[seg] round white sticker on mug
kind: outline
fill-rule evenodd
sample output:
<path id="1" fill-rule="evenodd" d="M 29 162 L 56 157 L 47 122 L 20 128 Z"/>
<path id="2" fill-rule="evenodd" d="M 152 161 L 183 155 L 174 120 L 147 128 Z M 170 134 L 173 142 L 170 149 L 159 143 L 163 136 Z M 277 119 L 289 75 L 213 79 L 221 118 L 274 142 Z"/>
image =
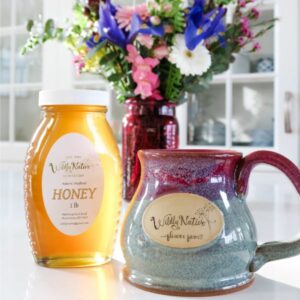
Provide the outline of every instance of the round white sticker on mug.
<path id="1" fill-rule="evenodd" d="M 186 193 L 174 193 L 162 196 L 154 200 L 145 210 L 142 220 L 143 230 L 152 240 L 162 245 L 174 248 L 192 248 L 204 246 L 214 241 L 222 232 L 224 225 L 224 219 L 223 214 L 217 206 L 207 199 L 198 195 Z"/>

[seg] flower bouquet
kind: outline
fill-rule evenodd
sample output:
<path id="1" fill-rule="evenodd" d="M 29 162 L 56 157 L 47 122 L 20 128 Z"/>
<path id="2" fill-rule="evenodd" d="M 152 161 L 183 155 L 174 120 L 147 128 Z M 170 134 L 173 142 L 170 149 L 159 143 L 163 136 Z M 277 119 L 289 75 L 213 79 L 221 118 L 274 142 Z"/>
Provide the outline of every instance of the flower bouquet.
<path id="1" fill-rule="evenodd" d="M 196 0 L 192 1 L 174 0 L 149 0 L 135 7 L 122 7 L 114 4 L 109 0 L 104 1 L 96 0 L 77 0 L 74 6 L 74 18 L 65 26 L 61 27 L 56 25 L 53 19 L 47 20 L 44 25 L 39 21 L 30 20 L 27 26 L 30 36 L 22 51 L 24 53 L 49 40 L 54 39 L 64 42 L 74 55 L 74 62 L 79 72 L 87 72 L 103 76 L 106 80 L 112 84 L 118 96 L 119 101 L 123 102 L 128 98 L 172 101 L 178 103 L 184 99 L 185 92 L 198 92 L 207 87 L 214 75 L 224 72 L 234 60 L 233 54 L 237 53 L 250 44 L 249 51 L 257 51 L 261 47 L 255 40 L 273 26 L 274 20 L 258 23 L 254 26 L 260 26 L 258 31 L 249 25 L 251 20 L 257 20 L 260 14 L 255 6 L 256 0 Z M 226 19 L 226 15 L 229 10 L 231 17 Z"/>
<path id="2" fill-rule="evenodd" d="M 248 51 L 257 51 L 260 47 L 256 39 L 272 27 L 275 20 L 258 22 L 260 14 L 255 5 L 255 0 L 196 0 L 192 1 L 172 0 L 151 0 L 134 7 L 123 7 L 113 3 L 109 0 L 104 1 L 94 0 L 78 1 L 74 5 L 74 18 L 64 26 L 57 26 L 52 18 L 45 22 L 29 20 L 27 27 L 31 35 L 22 50 L 23 54 L 49 40 L 55 39 L 64 42 L 74 55 L 74 62 L 78 72 L 87 72 L 102 76 L 112 85 L 120 102 L 126 102 L 128 112 L 123 121 L 122 144 L 124 198 L 130 200 L 139 182 L 140 172 L 139 162 L 136 156 L 138 150 L 160 148 L 173 149 L 178 147 L 178 125 L 175 115 L 175 105 L 185 100 L 186 93 L 198 93 L 207 88 L 214 75 L 226 71 L 234 60 L 234 54 L 240 52 L 242 48 L 248 47 Z M 251 26 L 251 21 L 255 21 L 256 25 Z"/>

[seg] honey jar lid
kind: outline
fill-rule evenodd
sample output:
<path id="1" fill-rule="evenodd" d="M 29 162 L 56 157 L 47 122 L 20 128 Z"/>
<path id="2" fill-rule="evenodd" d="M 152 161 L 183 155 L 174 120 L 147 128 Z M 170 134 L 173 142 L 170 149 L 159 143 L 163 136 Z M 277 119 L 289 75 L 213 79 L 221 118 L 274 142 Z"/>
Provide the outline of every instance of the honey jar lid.
<path id="1" fill-rule="evenodd" d="M 72 89 L 68 90 L 43 90 L 39 92 L 39 106 L 63 105 L 89 105 L 104 106 L 108 106 L 109 98 L 110 100 L 110 95 L 108 91 L 100 90 L 85 90 Z"/>

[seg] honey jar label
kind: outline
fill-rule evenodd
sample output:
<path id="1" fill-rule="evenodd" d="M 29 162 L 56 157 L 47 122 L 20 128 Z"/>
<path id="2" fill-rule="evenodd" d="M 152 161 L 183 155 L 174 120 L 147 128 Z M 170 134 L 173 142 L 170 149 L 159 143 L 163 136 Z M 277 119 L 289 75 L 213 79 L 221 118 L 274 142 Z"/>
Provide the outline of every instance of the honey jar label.
<path id="1" fill-rule="evenodd" d="M 175 193 L 162 196 L 154 200 L 145 210 L 142 219 L 142 223 L 143 229 L 147 236 L 154 241 L 162 245 L 174 248 L 193 248 L 208 245 L 219 237 L 224 227 L 224 219 L 223 214 L 217 206 L 207 199 L 198 195 L 186 193 Z"/>
<path id="2" fill-rule="evenodd" d="M 85 136 L 75 133 L 71 133 L 63 136 L 54 143 L 48 154 L 43 168 L 42 183 L 42 191 L 45 208 L 50 219 L 54 226 L 61 232 L 67 235 L 78 235 L 84 233 L 93 223 L 98 215 L 102 200 L 103 192 L 103 173 L 99 156 L 95 149 L 95 145 Z"/>

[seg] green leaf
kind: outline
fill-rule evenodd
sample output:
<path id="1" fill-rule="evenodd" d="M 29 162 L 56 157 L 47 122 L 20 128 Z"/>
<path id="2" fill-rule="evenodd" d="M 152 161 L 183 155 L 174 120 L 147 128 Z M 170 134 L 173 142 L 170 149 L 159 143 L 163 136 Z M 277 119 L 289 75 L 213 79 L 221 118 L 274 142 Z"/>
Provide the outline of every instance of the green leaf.
<path id="1" fill-rule="evenodd" d="M 62 40 L 63 39 L 63 35 L 64 31 L 62 28 L 57 28 L 56 31 L 56 37 L 58 40 Z"/>
<path id="2" fill-rule="evenodd" d="M 180 70 L 173 64 L 169 62 L 167 62 L 162 65 L 161 69 L 161 73 L 160 77 L 161 81 L 161 90 L 164 91 L 164 95 L 163 95 L 165 99 L 170 101 L 177 102 L 182 92 L 182 76 Z"/>
<path id="3" fill-rule="evenodd" d="M 44 32 L 50 36 L 52 37 L 54 32 L 55 32 L 55 28 L 54 21 L 53 19 L 48 19 L 45 24 L 44 28 Z"/>
<path id="4" fill-rule="evenodd" d="M 115 82 L 121 80 L 123 77 L 123 75 L 118 73 L 119 74 L 113 74 L 108 77 L 107 80 L 111 82 Z"/>
<path id="5" fill-rule="evenodd" d="M 85 6 L 84 4 L 77 2 L 73 7 L 73 24 L 81 26 L 79 27 L 82 28 L 86 28 L 86 27 L 88 20 L 87 16 L 84 14 Z M 82 0 L 81 2 L 83 2 Z"/>
<path id="6" fill-rule="evenodd" d="M 187 87 L 185 89 L 188 93 L 197 94 L 205 90 L 205 87 L 199 84 L 195 84 L 195 85 Z"/>
<path id="7" fill-rule="evenodd" d="M 113 52 L 109 53 L 101 58 L 99 62 L 100 66 L 101 65 L 111 64 L 117 57 L 117 54 Z"/>
<path id="8" fill-rule="evenodd" d="M 215 0 L 215 3 L 218 5 L 226 5 L 232 2 L 234 2 L 234 0 Z"/>
<path id="9" fill-rule="evenodd" d="M 185 17 L 183 12 L 182 11 L 182 0 L 173 0 L 172 3 L 172 12 L 170 16 L 169 21 L 173 27 L 174 31 L 174 33 L 182 32 L 185 25 Z"/>
<path id="10" fill-rule="evenodd" d="M 72 33 L 73 32 L 77 34 L 81 34 L 82 29 L 81 28 L 79 25 L 74 25 L 72 29 Z"/>
<path id="11" fill-rule="evenodd" d="M 194 94 L 200 93 L 209 88 L 211 80 L 213 79 L 213 71 L 211 67 L 207 72 L 200 76 L 188 76 L 184 78 L 183 82 L 184 90 L 190 93 L 196 93 Z"/>
<path id="12" fill-rule="evenodd" d="M 117 95 L 117 99 L 120 103 L 124 103 L 126 99 L 126 96 L 121 93 L 118 93 Z"/>
<path id="13" fill-rule="evenodd" d="M 31 18 L 30 20 L 28 20 L 26 28 L 28 32 L 30 32 L 34 24 L 34 22 Z"/>

